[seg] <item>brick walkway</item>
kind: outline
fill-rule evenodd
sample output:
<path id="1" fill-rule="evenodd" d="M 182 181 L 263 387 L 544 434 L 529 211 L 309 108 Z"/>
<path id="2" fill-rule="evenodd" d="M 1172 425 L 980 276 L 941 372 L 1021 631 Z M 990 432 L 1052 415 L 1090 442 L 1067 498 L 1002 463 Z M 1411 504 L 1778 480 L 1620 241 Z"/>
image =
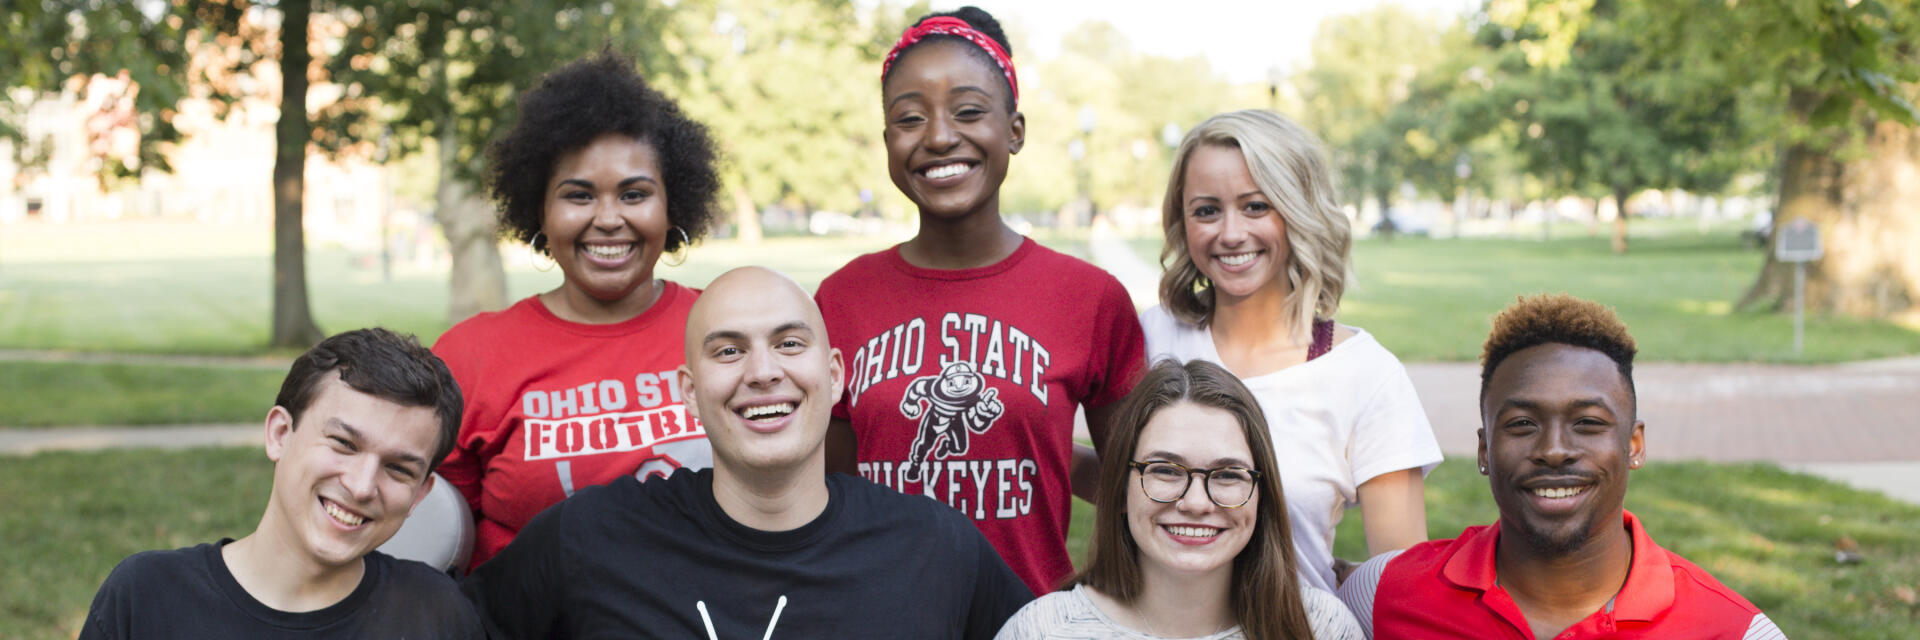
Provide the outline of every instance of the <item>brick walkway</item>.
<path id="1" fill-rule="evenodd" d="M 1920 461 L 1920 357 L 1829 366 L 1719 365 L 1659 363 L 1636 363 L 1635 379 L 1639 397 L 1639 416 L 1647 425 L 1648 457 L 1653 460 L 1703 459 L 1713 461 L 1761 460 L 1788 463 Z M 1407 366 L 1445 453 L 1472 455 L 1480 420 L 1477 406 L 1479 366 L 1472 363 L 1414 363 Z"/>

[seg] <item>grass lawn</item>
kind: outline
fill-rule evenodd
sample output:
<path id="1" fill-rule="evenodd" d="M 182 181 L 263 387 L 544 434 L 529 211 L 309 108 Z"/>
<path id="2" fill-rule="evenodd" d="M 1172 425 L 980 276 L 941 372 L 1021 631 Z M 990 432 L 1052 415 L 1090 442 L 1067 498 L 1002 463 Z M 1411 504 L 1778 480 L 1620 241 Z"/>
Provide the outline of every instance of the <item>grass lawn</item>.
<path id="1" fill-rule="evenodd" d="M 1522 293 L 1565 291 L 1614 305 L 1634 330 L 1644 360 L 1701 361 L 1832 362 L 1920 353 L 1920 330 L 1883 322 L 1817 316 L 1808 320 L 1805 357 L 1790 354 L 1791 321 L 1788 316 L 1732 312 L 1729 304 L 1749 284 L 1762 255 L 1744 247 L 1731 229 L 1703 234 L 1685 224 L 1638 224 L 1631 256 L 1611 255 L 1604 240 L 1576 231 L 1560 239 L 1362 240 L 1354 247 L 1358 281 L 1344 303 L 1341 320 L 1368 329 L 1405 361 L 1476 359 L 1491 315 Z M 266 340 L 270 270 L 266 232 L 177 222 L 118 225 L 18 225 L 0 234 L 0 348 L 198 354 L 257 354 Z M 276 387 L 283 372 L 210 366 L 191 371 L 148 364 L 0 363 L 0 380 L 9 389 L 33 390 L 0 400 L 0 425 L 109 424 L 254 420 L 259 412 L 257 389 Z M 386 283 L 369 255 L 317 247 L 308 259 L 313 309 L 321 328 L 332 331 L 377 324 L 416 334 L 429 345 L 445 329 L 446 275 L 442 270 L 401 266 Z M 809 288 L 856 255 L 890 246 L 891 238 L 773 237 L 754 247 L 716 240 L 694 249 L 686 265 L 660 268 L 661 276 L 698 287 L 733 265 L 759 263 L 780 268 Z M 509 292 L 512 300 L 557 286 L 561 275 L 519 265 L 523 256 L 509 248 Z M 1042 231 L 1035 237 L 1060 250 L 1084 256 L 1084 234 Z M 1148 261 L 1156 260 L 1161 240 L 1145 236 L 1130 243 Z M 126 407 L 94 401 L 112 394 L 147 399 Z"/>
<path id="2" fill-rule="evenodd" d="M 1767 465 L 1716 465 L 1704 463 L 1653 463 L 1635 474 L 1628 503 L 1662 545 L 1691 559 L 1764 609 L 1793 638 L 1903 639 L 1920 637 L 1920 607 L 1903 600 L 1899 590 L 1920 587 L 1920 508 Z M 256 525 L 271 481 L 271 465 L 258 448 L 163 451 L 54 452 L 0 463 L 0 512 L 13 514 L 0 522 L 0 638 L 72 638 L 98 585 L 122 557 L 141 550 L 180 547 L 247 533 Z M 1432 537 L 1451 538 L 1464 526 L 1492 522 L 1495 513 L 1483 479 L 1461 460 L 1442 465 L 1428 480 L 1427 503 Z M 1849 567 L 1833 564 L 1831 544 L 1842 534 L 1857 540 L 1866 561 Z M 1070 550 L 1079 558 L 1092 527 L 1092 508 L 1077 501 Z M 1362 557 L 1357 516 L 1342 523 L 1335 550 L 1346 558 Z"/>
<path id="3" fill-rule="evenodd" d="M 43 362 L 0 362 L 0 412 L 0 426 L 58 426 L 96 424 L 124 425 L 247 422 L 258 422 L 272 405 L 286 371 L 253 367 L 185 366 L 142 364 Z"/>
<path id="4" fill-rule="evenodd" d="M 1401 237 L 1391 240 L 1357 240 L 1352 257 L 1357 283 L 1345 292 L 1340 321 L 1367 329 L 1405 361 L 1477 361 L 1493 315 L 1523 294 L 1566 292 L 1615 307 L 1637 339 L 1642 361 L 1828 363 L 1920 353 L 1920 328 L 1844 317 L 1808 316 L 1804 355 L 1792 354 L 1792 315 L 1737 312 L 1731 306 L 1753 281 L 1765 256 L 1744 246 L 1734 229 L 1700 234 L 1691 223 L 1640 223 L 1627 256 L 1611 254 L 1606 236 L 1588 238 L 1583 231 L 1568 231 L 1551 240 L 1492 238 L 1440 239 Z M 1156 266 L 1162 241 L 1158 236 L 1131 240 L 1135 252 Z"/>

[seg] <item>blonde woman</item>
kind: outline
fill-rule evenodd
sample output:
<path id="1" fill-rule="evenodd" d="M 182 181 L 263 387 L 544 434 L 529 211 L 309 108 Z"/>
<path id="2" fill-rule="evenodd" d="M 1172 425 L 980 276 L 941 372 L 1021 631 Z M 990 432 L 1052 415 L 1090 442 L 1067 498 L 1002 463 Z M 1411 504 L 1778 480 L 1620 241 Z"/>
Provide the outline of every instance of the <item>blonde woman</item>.
<path id="1" fill-rule="evenodd" d="M 1333 322 L 1349 279 L 1350 223 L 1337 204 L 1321 143 L 1296 123 L 1271 112 L 1248 110 L 1216 115 L 1192 130 L 1179 147 L 1163 209 L 1165 239 L 1160 304 L 1141 316 L 1150 358 L 1200 359 L 1219 363 L 1239 377 L 1259 401 L 1270 429 L 1286 493 L 1299 574 L 1309 585 L 1330 590 L 1338 584 L 1332 548 L 1335 527 L 1347 507 L 1360 506 L 1369 556 L 1425 541 L 1424 475 L 1442 460 L 1429 423 L 1402 364 L 1366 331 Z"/>

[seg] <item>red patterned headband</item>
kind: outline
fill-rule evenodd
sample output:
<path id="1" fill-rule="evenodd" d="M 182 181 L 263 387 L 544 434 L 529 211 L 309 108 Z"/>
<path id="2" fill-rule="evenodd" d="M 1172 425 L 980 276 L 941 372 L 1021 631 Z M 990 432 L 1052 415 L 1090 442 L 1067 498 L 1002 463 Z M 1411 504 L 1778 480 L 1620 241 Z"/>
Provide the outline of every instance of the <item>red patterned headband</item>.
<path id="1" fill-rule="evenodd" d="M 902 51 L 930 35 L 947 35 L 963 38 L 987 52 L 999 66 L 1010 88 L 1014 101 L 1018 103 L 1019 93 L 1017 77 L 1008 52 L 994 40 L 958 18 L 943 16 L 927 19 L 903 33 L 883 62 L 882 79 L 886 77 L 892 64 Z"/>

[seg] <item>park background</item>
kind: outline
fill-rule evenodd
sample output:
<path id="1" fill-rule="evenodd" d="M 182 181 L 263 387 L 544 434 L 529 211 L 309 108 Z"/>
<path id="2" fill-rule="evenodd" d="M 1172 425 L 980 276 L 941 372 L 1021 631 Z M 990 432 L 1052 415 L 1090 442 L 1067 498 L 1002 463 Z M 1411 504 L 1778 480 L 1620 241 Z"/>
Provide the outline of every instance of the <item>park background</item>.
<path id="1" fill-rule="evenodd" d="M 1280 3 L 982 3 L 1006 24 L 1020 71 L 1029 136 L 1003 190 L 1002 209 L 1023 233 L 1111 270 L 1148 306 L 1159 257 L 1158 209 L 1174 143 L 1206 115 L 1237 108 L 1275 108 L 1326 139 L 1356 231 L 1356 278 L 1339 319 L 1373 332 L 1419 379 L 1450 458 L 1428 480 L 1429 535 L 1445 539 L 1496 514 L 1457 434 L 1476 425 L 1471 375 L 1492 314 L 1521 294 L 1565 291 L 1615 306 L 1641 343 L 1643 398 L 1650 382 L 1727 381 L 1732 393 L 1708 383 L 1670 394 L 1674 407 L 1715 395 L 1685 411 L 1644 406 L 1652 464 L 1635 474 L 1628 502 L 1661 543 L 1711 570 L 1799 638 L 1920 637 L 1920 506 L 1799 470 L 1888 463 L 1900 485 L 1920 480 L 1920 137 L 1919 7 L 1907 0 L 1494 0 L 1289 8 Z M 560 274 L 535 270 L 524 245 L 500 242 L 480 183 L 485 143 L 512 121 L 515 93 L 557 64 L 611 44 L 713 131 L 724 151 L 723 227 L 662 276 L 696 287 L 733 265 L 770 264 L 810 287 L 850 258 L 911 236 L 914 212 L 887 180 L 880 140 L 878 60 L 925 3 L 738 0 L 471 3 L 448 0 L 139 0 L 27 0 L 0 11 L 0 415 L 0 638 L 72 638 L 101 579 L 126 554 L 243 535 L 257 523 L 272 471 L 258 447 L 121 448 L 110 445 L 182 425 L 258 425 L 292 356 L 327 332 L 380 324 L 432 340 L 457 320 L 557 285 Z M 1802 218 L 1822 232 L 1826 256 L 1808 265 L 1804 349 L 1793 347 L 1792 267 L 1772 258 L 1772 221 Z M 1347 519 L 1337 553 L 1362 556 L 1356 518 Z M 1082 546 L 1091 520 L 1080 509 L 1073 541 Z"/>

